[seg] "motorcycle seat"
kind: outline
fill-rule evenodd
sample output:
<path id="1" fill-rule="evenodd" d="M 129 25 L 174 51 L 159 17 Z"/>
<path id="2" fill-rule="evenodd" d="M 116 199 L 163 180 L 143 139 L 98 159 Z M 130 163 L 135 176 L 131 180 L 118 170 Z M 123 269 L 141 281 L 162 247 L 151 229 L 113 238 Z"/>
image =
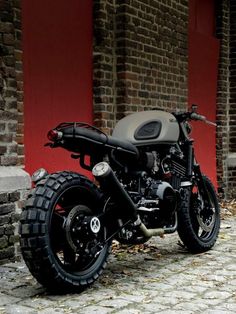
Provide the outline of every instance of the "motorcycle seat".
<path id="1" fill-rule="evenodd" d="M 122 140 L 106 134 L 93 127 L 86 125 L 88 124 L 74 123 L 66 124 L 68 125 L 60 124 L 56 129 L 62 132 L 63 136 L 62 146 L 67 149 L 74 152 L 83 152 L 87 154 L 91 154 L 95 152 L 101 152 L 114 150 L 127 155 L 132 156 L 137 158 L 139 154 L 138 149 L 130 142 L 126 140 Z"/>

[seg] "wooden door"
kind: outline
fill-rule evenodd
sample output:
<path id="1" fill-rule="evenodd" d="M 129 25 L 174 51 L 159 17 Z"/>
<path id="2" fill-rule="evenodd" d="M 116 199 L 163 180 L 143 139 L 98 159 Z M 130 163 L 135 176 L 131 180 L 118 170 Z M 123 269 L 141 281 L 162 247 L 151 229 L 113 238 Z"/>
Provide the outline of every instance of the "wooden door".
<path id="1" fill-rule="evenodd" d="M 216 105 L 217 83 L 218 64 L 219 52 L 219 41 L 215 36 L 215 15 L 214 0 L 189 0 L 189 66 L 188 89 L 189 93 L 188 98 L 189 105 L 193 104 L 197 104 L 199 109 L 199 113 L 204 114 L 209 120 L 216 121 Z M 201 122 L 195 122 L 193 125 L 193 137 L 195 140 L 195 150 L 198 163 L 199 162 L 204 173 L 208 175 L 216 186 L 216 128 L 205 124 Z"/>
<path id="2" fill-rule="evenodd" d="M 69 169 L 78 170 L 78 161 L 72 160 L 69 153 L 59 148 L 53 150 L 43 146 L 48 141 L 46 137 L 48 130 L 65 121 L 75 121 L 92 122 L 92 0 L 81 1 L 75 0 L 66 1 L 62 0 L 53 1 L 43 0 L 22 0 L 23 20 L 24 86 L 25 138 L 25 156 L 26 170 L 30 173 L 40 167 L 44 167 L 50 171 Z"/>

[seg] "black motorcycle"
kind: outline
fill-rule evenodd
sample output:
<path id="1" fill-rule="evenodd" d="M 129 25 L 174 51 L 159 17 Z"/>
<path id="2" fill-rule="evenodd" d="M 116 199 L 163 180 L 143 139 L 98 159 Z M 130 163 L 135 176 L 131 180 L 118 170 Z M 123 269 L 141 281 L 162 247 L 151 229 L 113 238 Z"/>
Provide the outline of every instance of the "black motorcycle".
<path id="1" fill-rule="evenodd" d="M 93 283 L 101 274 L 105 268 L 113 239 L 125 244 L 138 244 L 146 242 L 153 236 L 160 236 L 177 231 L 183 243 L 190 252 L 197 253 L 203 252 L 212 248 L 216 241 L 220 226 L 220 212 L 217 197 L 213 186 L 209 179 L 201 173 L 200 167 L 194 156 L 193 141 L 189 136 L 191 129 L 189 120 L 200 120 L 213 124 L 196 112 L 196 107 L 192 107 L 190 112 L 171 113 L 160 110 L 147 111 L 130 114 L 119 121 L 114 129 L 113 135 L 109 136 L 93 126 L 81 122 L 62 123 L 48 132 L 49 146 L 53 148 L 60 147 L 72 152 L 71 157 L 79 160 L 81 167 L 91 171 L 94 177 L 94 182 L 79 173 L 65 171 L 48 174 L 45 169 L 40 169 L 33 174 L 32 179 L 35 184 L 23 209 L 20 224 L 20 241 L 23 257 L 31 273 L 44 286 L 51 289 L 84 288 Z M 85 156 L 89 156 L 90 162 L 86 164 Z"/>

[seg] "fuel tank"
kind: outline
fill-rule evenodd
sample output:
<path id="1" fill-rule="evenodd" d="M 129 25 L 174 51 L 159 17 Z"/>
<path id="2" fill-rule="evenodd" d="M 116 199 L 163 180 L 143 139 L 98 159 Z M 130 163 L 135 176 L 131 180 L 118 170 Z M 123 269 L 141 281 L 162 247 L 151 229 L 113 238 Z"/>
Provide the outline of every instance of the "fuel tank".
<path id="1" fill-rule="evenodd" d="M 125 117 L 118 122 L 115 127 L 112 136 L 113 136 L 119 139 L 123 139 L 127 140 L 133 144 L 137 146 L 141 145 L 169 143 L 174 143 L 178 141 L 180 131 L 179 129 L 179 125 L 174 115 L 165 111 L 159 110 L 148 111 L 138 112 L 131 114 Z"/>

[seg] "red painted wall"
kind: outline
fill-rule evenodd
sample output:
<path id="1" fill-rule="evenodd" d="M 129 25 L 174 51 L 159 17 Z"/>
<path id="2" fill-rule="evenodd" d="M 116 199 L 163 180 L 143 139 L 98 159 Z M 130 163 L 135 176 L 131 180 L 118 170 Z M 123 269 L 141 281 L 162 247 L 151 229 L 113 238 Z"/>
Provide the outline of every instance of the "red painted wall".
<path id="1" fill-rule="evenodd" d="M 212 121 L 216 121 L 216 105 L 217 83 L 219 48 L 219 41 L 214 36 L 215 22 L 214 0 L 190 0 L 189 33 L 189 71 L 188 92 L 189 90 L 188 100 L 190 105 L 193 103 L 198 105 L 199 110 L 198 111 Z M 217 185 L 216 174 L 216 128 L 200 122 L 195 122 L 193 125 L 193 132 L 192 136 L 195 140 L 195 148 L 197 160 L 201 165 L 203 172 L 209 176 L 216 186 Z"/>
<path id="2" fill-rule="evenodd" d="M 43 0 L 22 0 L 23 16 L 23 40 L 24 62 L 24 75 L 25 137 L 26 170 L 31 173 L 39 167 L 44 167 L 50 171 L 55 171 L 65 169 L 71 169 L 78 170 L 78 161 L 70 159 L 70 153 L 62 150 L 45 148 L 44 144 L 47 140 L 46 136 L 49 129 L 64 121 L 77 121 L 92 122 L 92 0 L 81 1 L 75 0 L 66 1 L 62 0 L 53 1 Z"/>

